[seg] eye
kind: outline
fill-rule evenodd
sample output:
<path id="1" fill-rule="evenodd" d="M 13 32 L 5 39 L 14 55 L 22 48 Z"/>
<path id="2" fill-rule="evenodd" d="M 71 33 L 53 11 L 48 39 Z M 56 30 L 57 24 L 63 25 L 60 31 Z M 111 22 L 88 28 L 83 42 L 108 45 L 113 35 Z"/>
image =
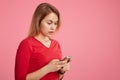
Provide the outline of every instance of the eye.
<path id="1" fill-rule="evenodd" d="M 53 24 L 58 25 L 57 21 L 56 23 Z"/>
<path id="2" fill-rule="evenodd" d="M 57 25 L 57 23 L 53 23 L 56 25 Z"/>
<path id="3" fill-rule="evenodd" d="M 51 22 L 47 22 L 48 25 L 53 24 Z"/>

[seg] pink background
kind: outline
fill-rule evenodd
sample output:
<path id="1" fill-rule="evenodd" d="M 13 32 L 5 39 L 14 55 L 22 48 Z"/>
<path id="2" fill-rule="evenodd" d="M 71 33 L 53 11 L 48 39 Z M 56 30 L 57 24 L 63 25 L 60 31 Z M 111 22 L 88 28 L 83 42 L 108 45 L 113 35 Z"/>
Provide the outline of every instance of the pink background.
<path id="1" fill-rule="evenodd" d="M 33 12 L 37 5 L 42 2 L 49 2 L 54 5 L 58 8 L 61 14 L 62 19 L 62 23 L 61 30 L 53 37 L 56 39 L 60 42 L 63 51 L 63 55 L 65 56 L 70 55 L 72 56 L 71 67 L 70 71 L 66 73 L 64 80 L 120 80 L 120 0 L 4 0 L 0 1 L 0 76 L 1 80 L 14 80 L 14 67 L 16 51 L 20 41 L 26 37 L 29 26 Z"/>

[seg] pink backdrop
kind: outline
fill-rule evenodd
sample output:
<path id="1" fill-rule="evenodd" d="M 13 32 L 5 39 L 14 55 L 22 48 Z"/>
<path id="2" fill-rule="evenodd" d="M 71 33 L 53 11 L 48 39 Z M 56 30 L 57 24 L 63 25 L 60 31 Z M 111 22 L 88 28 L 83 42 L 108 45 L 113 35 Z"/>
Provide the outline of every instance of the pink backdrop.
<path id="1" fill-rule="evenodd" d="M 0 54 L 0 76 L 1 80 L 14 80 L 14 67 L 16 51 L 17 47 L 19 43 L 27 34 L 27 33 L 33 12 L 37 5 L 42 2 L 49 2 L 54 5 L 60 10 L 62 19 L 62 23 L 61 30 L 53 37 L 56 39 L 60 42 L 63 52 L 64 56 L 68 55 L 72 55 L 71 67 L 70 71 L 66 73 L 64 80 L 120 80 L 120 0 L 4 0 L 0 1 Z"/>

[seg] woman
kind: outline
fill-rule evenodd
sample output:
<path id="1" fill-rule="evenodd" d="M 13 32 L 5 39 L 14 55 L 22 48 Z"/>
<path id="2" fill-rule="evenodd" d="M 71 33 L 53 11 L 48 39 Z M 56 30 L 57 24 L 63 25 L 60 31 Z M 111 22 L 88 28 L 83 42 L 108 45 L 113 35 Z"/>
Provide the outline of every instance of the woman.
<path id="1" fill-rule="evenodd" d="M 46 3 L 41 3 L 36 9 L 33 15 L 33 16 L 32 20 L 28 37 L 22 41 L 21 42 L 18 48 L 16 56 L 15 71 L 15 80 L 60 80 L 62 79 L 65 72 L 69 70 L 69 64 L 66 60 L 62 60 L 62 55 L 59 43 L 55 40 L 50 37 L 59 29 L 60 25 L 60 15 L 58 11 L 55 7 L 50 4 Z"/>

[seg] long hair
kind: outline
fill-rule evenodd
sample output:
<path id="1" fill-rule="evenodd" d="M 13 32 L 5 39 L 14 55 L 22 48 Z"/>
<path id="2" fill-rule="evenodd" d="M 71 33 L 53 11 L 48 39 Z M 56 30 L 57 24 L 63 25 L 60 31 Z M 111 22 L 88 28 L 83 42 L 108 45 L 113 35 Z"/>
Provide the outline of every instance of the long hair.
<path id="1" fill-rule="evenodd" d="M 45 17 L 46 16 L 51 13 L 53 12 L 54 13 L 58 16 L 58 22 L 57 26 L 58 24 L 57 29 L 58 30 L 60 26 L 60 14 L 58 10 L 56 9 L 57 8 L 52 5 L 48 3 L 42 3 L 38 5 L 33 15 L 31 23 L 30 28 L 28 35 L 28 37 L 33 36 L 35 36 L 39 34 L 40 32 L 40 26 L 41 22 Z"/>

